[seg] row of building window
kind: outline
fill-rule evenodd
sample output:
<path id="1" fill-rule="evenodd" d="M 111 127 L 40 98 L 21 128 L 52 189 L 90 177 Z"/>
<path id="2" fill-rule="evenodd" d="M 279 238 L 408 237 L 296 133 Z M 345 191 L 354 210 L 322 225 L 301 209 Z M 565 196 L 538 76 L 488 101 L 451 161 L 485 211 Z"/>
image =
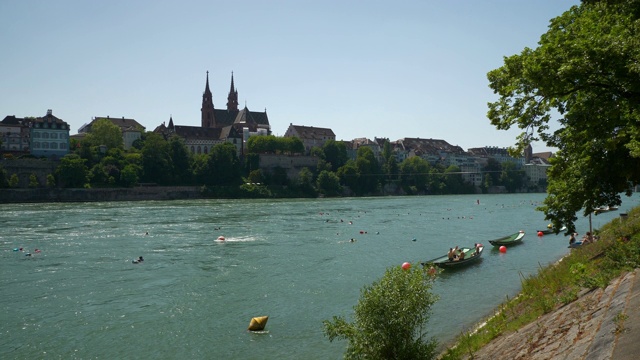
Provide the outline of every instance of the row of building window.
<path id="1" fill-rule="evenodd" d="M 53 139 L 57 139 L 58 137 L 61 139 L 65 139 L 69 136 L 68 135 L 64 133 L 58 133 L 54 132 L 50 133 L 46 132 L 34 132 L 33 135 L 34 138 L 42 138 L 46 139 L 50 138 Z"/>
<path id="2" fill-rule="evenodd" d="M 193 153 L 202 154 L 200 153 L 208 154 L 208 147 L 206 146 L 204 146 L 204 153 L 202 150 L 201 146 L 196 146 L 198 147 L 191 146 L 191 152 Z"/>
<path id="3" fill-rule="evenodd" d="M 33 148 L 36 149 L 64 149 L 62 150 L 67 149 L 67 145 L 66 143 L 62 143 L 52 142 L 51 143 L 47 142 L 34 142 L 33 144 Z"/>

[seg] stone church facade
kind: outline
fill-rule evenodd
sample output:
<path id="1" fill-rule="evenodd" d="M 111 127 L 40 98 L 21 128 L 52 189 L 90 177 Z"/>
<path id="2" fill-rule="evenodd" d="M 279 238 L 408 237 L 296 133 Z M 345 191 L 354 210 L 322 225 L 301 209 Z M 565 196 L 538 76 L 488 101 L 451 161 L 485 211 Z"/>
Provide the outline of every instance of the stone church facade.
<path id="1" fill-rule="evenodd" d="M 266 110 L 262 112 L 250 111 L 246 106 L 240 110 L 238 106 L 238 92 L 235 87 L 233 73 L 231 77 L 231 84 L 227 99 L 226 109 L 216 109 L 213 102 L 213 95 L 210 89 L 208 72 L 207 70 L 206 85 L 202 96 L 201 119 L 200 126 L 175 125 L 171 117 L 168 125 L 162 124 L 153 131 L 162 134 L 167 138 L 176 135 L 183 138 L 188 149 L 195 154 L 206 154 L 210 152 L 211 148 L 217 144 L 228 142 L 234 144 L 238 150 L 239 155 L 244 154 L 247 139 L 253 135 L 271 135 L 271 130 Z"/>

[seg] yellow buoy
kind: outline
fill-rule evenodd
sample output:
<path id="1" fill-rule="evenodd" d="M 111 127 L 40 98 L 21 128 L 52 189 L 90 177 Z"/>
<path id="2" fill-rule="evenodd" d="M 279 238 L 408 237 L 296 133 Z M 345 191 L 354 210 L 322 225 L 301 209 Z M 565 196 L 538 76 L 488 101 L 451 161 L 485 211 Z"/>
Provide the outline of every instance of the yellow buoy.
<path id="1" fill-rule="evenodd" d="M 268 316 L 262 316 L 258 317 L 255 317 L 251 319 L 250 324 L 248 328 L 248 330 L 253 331 L 260 331 L 264 330 L 265 327 L 268 320 Z"/>

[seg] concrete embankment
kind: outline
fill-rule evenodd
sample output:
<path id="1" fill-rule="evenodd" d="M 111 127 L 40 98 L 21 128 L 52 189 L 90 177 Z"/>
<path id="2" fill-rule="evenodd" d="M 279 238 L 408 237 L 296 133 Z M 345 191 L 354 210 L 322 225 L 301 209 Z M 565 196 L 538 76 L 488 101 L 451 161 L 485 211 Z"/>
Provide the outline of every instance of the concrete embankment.
<path id="1" fill-rule="evenodd" d="M 46 202 L 93 202 L 116 201 L 164 200 L 189 199 L 204 198 L 199 187 L 195 185 L 190 187 L 151 187 L 117 188 L 75 189 L 0 189 L 0 203 L 23 203 Z"/>
<path id="2" fill-rule="evenodd" d="M 495 339 L 474 354 L 473 359 L 525 359 L 529 360 L 556 359 L 576 359 L 593 360 L 600 359 L 633 360 L 640 358 L 640 303 L 640 268 L 635 271 L 625 274 L 614 280 L 604 289 L 596 289 L 583 294 L 577 300 L 543 316 L 515 332 L 503 335 Z"/>

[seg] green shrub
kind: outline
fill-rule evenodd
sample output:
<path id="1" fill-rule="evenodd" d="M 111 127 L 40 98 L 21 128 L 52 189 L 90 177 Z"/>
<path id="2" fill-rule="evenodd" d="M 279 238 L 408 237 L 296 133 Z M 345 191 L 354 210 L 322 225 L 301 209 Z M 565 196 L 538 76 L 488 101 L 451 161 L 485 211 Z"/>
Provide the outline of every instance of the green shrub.
<path id="1" fill-rule="evenodd" d="M 405 270 L 397 266 L 386 270 L 381 280 L 362 289 L 358 304 L 354 308 L 353 322 L 348 322 L 342 317 L 334 316 L 332 321 L 323 321 L 325 335 L 332 341 L 336 339 L 348 339 L 348 345 L 344 359 L 434 359 L 437 342 L 434 338 L 426 339 L 425 325 L 429 318 L 432 304 L 437 300 L 437 296 L 431 293 L 432 277 L 426 270 L 421 267 Z"/>

